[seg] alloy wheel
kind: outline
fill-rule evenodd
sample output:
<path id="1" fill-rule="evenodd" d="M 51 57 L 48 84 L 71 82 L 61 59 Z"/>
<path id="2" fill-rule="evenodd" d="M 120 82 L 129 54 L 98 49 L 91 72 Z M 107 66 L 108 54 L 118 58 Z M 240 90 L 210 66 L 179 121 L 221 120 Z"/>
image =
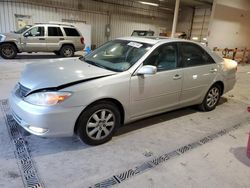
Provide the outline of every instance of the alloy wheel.
<path id="1" fill-rule="evenodd" d="M 207 96 L 206 103 L 207 101 L 207 106 L 211 108 L 216 105 L 218 101 L 220 96 L 220 92 L 218 88 L 216 87 L 212 87 Z"/>
<path id="2" fill-rule="evenodd" d="M 73 52 L 72 51 L 70 48 L 66 48 L 64 51 L 64 56 L 67 57 L 71 57 Z"/>
<path id="3" fill-rule="evenodd" d="M 5 57 L 10 57 L 14 55 L 15 52 L 14 51 L 12 47 L 10 46 L 6 46 L 2 48 L 2 51 L 3 55 L 7 56 Z"/>
<path id="4" fill-rule="evenodd" d="M 106 109 L 102 109 L 93 113 L 91 117 L 89 119 L 86 126 L 86 132 L 89 137 L 94 140 L 100 140 L 105 138 L 111 133 L 114 128 L 115 122 L 115 117 L 113 113 L 110 110 Z"/>

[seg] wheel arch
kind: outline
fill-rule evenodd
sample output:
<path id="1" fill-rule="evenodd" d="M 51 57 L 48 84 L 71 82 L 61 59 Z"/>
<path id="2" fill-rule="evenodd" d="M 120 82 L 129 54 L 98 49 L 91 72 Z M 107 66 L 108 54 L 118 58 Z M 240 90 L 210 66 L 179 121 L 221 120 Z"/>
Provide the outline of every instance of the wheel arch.
<path id="1" fill-rule="evenodd" d="M 84 112 L 91 106 L 93 106 L 98 103 L 103 102 L 110 102 L 114 104 L 118 109 L 120 113 L 121 117 L 121 124 L 125 123 L 124 122 L 125 115 L 125 111 L 123 106 L 120 101 L 116 100 L 118 99 L 110 98 L 102 98 L 104 99 L 99 99 L 91 103 L 87 106 L 86 107 L 80 114 L 77 119 L 76 124 L 75 122 L 74 132 L 75 134 L 78 128 L 77 124 L 78 125 L 79 118 L 83 112 Z"/>
<path id="2" fill-rule="evenodd" d="M 221 91 L 220 95 L 223 95 L 224 91 L 224 83 L 221 81 L 216 81 L 211 87 L 215 85 L 219 85 L 221 89 Z"/>
<path id="3" fill-rule="evenodd" d="M 59 51 L 65 46 L 68 45 L 73 47 L 73 48 L 75 52 L 75 48 L 74 44 L 70 43 L 63 43 L 61 46 L 61 47 Z"/>
<path id="4" fill-rule="evenodd" d="M 16 43 L 17 42 L 11 41 L 3 41 L 5 42 L 1 42 L 0 45 L 1 48 L 1 45 L 6 44 L 10 44 L 14 45 L 17 50 L 18 54 L 19 53 L 21 52 L 18 47 Z"/>

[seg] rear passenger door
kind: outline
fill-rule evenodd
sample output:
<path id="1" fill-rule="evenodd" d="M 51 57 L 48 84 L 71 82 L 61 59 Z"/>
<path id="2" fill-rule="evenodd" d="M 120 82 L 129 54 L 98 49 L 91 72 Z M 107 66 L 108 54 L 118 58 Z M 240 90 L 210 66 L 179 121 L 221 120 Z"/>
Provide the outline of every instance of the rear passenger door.
<path id="1" fill-rule="evenodd" d="M 84 46 L 81 41 L 82 40 L 81 37 L 80 33 L 78 32 L 76 28 L 68 27 L 63 27 L 63 29 L 65 33 L 67 41 L 68 42 L 74 44 L 75 50 L 75 51 L 82 50 Z"/>
<path id="2" fill-rule="evenodd" d="M 48 51 L 59 51 L 61 46 L 60 43 L 60 41 L 64 41 L 64 37 L 60 27 L 52 26 L 48 26 L 47 29 L 47 37 L 46 39 Z"/>
<path id="3" fill-rule="evenodd" d="M 198 102 L 201 102 L 202 98 L 205 94 L 216 76 L 217 72 L 217 65 L 211 57 L 203 48 L 196 44 L 187 42 L 179 43 L 180 51 L 181 56 L 180 56 L 183 69 L 183 83 L 181 96 L 180 103 L 185 104 L 194 104 Z"/>

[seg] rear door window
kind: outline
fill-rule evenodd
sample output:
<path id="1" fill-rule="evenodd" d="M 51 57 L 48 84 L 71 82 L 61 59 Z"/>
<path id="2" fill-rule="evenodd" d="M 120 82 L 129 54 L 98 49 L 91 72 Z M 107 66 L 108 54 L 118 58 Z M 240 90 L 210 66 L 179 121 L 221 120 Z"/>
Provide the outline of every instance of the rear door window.
<path id="1" fill-rule="evenodd" d="M 182 65 L 185 67 L 189 67 L 203 65 L 215 63 L 214 61 L 208 53 L 203 49 L 199 46 L 195 44 L 189 43 L 181 43 L 181 50 L 182 58 L 181 56 L 182 61 Z"/>
<path id="2" fill-rule="evenodd" d="M 63 36 L 62 32 L 60 28 L 61 27 L 48 27 L 48 36 Z"/>
<path id="3" fill-rule="evenodd" d="M 80 36 L 79 32 L 74 28 L 67 28 L 65 27 L 63 28 L 67 36 Z"/>

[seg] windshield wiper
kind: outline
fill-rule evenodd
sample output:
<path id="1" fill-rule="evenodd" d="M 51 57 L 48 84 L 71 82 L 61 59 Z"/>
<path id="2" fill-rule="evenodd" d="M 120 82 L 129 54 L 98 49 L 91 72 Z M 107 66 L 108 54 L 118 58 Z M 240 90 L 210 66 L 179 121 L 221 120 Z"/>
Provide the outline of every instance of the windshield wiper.
<path id="1" fill-rule="evenodd" d="M 89 60 L 84 57 L 81 59 L 89 64 L 102 68 L 107 69 L 109 68 L 106 67 L 96 63 L 93 61 Z"/>
<path id="2" fill-rule="evenodd" d="M 81 61 L 84 61 L 89 64 L 92 65 L 102 68 L 108 70 L 116 72 L 121 72 L 123 71 L 118 71 L 120 70 L 110 68 L 97 63 L 92 60 L 86 59 L 87 58 L 83 56 L 79 58 Z"/>

